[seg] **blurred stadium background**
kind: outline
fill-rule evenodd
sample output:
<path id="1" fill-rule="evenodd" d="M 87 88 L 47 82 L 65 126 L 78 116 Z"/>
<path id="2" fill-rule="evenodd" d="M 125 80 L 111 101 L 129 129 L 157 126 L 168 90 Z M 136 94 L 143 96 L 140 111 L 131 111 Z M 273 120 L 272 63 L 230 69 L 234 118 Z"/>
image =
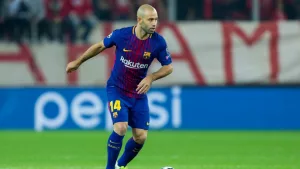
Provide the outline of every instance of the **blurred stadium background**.
<path id="1" fill-rule="evenodd" d="M 155 83 L 148 95 L 151 112 L 150 132 L 148 141 L 141 153 L 130 165 L 130 169 L 158 169 L 164 166 L 172 166 L 176 169 L 300 169 L 300 86 L 300 0 L 294 0 L 0 0 L 0 162 L 0 169 L 104 169 L 106 158 L 106 142 L 112 127 L 106 104 L 105 84 L 114 61 L 114 49 L 107 50 L 86 63 L 76 72 L 69 75 L 65 73 L 66 63 L 82 54 L 92 43 L 100 41 L 114 29 L 135 24 L 135 11 L 140 4 L 148 3 L 157 8 L 160 19 L 157 31 L 166 38 L 174 63 L 174 71 L 172 75 Z M 160 65 L 156 62 L 150 67 L 150 72 L 155 71 Z M 127 138 L 131 135 L 128 131 Z"/>

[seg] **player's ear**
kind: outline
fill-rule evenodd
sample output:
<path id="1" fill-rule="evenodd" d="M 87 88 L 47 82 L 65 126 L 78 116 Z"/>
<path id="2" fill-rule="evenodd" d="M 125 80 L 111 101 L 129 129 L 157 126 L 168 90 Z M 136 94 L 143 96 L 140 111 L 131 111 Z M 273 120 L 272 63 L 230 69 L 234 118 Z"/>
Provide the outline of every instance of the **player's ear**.
<path id="1" fill-rule="evenodd" d="M 141 17 L 137 17 L 137 22 L 140 23 L 141 23 L 142 19 Z"/>

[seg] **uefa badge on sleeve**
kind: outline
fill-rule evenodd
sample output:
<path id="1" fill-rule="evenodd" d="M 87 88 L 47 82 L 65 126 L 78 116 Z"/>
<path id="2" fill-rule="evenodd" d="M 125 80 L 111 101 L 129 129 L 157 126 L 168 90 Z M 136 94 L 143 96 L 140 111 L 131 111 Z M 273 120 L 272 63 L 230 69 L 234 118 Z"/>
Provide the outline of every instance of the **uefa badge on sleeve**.
<path id="1" fill-rule="evenodd" d="M 168 48 L 166 48 L 166 54 L 167 52 L 166 60 L 168 60 L 171 56 L 169 52 Z"/>
<path id="2" fill-rule="evenodd" d="M 166 50 L 167 55 L 170 55 L 170 53 L 167 47 Z"/>

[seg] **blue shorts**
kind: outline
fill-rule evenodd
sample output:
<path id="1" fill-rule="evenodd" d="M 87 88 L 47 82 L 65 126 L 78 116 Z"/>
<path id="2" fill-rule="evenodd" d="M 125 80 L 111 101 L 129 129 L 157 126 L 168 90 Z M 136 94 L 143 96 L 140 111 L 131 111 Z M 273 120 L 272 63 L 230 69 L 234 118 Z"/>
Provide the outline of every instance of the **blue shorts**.
<path id="1" fill-rule="evenodd" d="M 149 122 L 150 118 L 149 111 L 148 99 L 147 96 L 140 98 L 132 98 L 125 95 L 120 92 L 121 89 L 115 86 L 107 86 L 107 89 L 108 106 L 111 116 L 114 125 L 117 122 L 128 122 L 128 125 L 132 128 L 137 128 L 147 130 L 149 129 Z"/>

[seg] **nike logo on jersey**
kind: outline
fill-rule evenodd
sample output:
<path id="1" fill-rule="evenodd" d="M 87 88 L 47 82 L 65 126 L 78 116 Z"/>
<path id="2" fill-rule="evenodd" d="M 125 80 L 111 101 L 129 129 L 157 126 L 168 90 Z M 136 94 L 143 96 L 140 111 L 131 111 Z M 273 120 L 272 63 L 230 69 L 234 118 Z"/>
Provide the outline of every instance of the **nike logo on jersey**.
<path id="1" fill-rule="evenodd" d="M 126 52 L 131 52 L 133 50 L 126 50 L 124 47 L 123 51 Z"/>

